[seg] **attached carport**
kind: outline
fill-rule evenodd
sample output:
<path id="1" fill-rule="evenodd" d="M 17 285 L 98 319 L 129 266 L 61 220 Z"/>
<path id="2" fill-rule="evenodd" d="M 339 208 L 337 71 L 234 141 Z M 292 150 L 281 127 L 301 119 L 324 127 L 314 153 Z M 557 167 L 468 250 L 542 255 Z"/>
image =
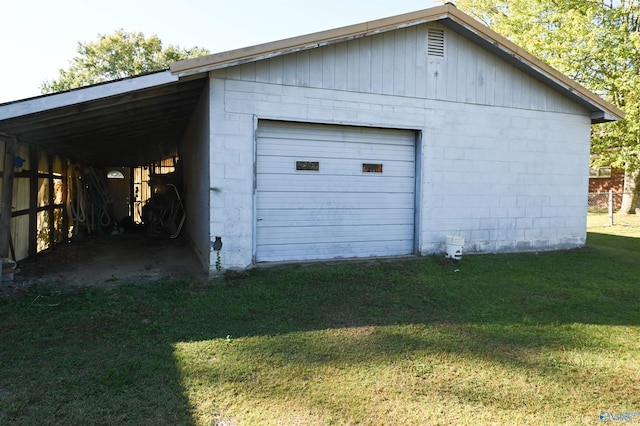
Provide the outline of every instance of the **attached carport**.
<path id="1" fill-rule="evenodd" d="M 71 173 L 75 170 L 97 170 L 102 177 L 109 171 L 126 170 L 127 186 L 121 203 L 129 205 L 129 214 L 133 216 L 134 200 L 146 201 L 137 186 L 134 193 L 132 169 L 138 168 L 152 172 L 168 161 L 173 162 L 169 169 L 185 187 L 202 177 L 202 164 L 189 164 L 190 159 L 201 158 L 208 148 L 203 134 L 207 133 L 208 126 L 195 130 L 190 127 L 202 127 L 205 120 L 201 119 L 194 125 L 194 111 L 199 110 L 202 117 L 207 112 L 206 75 L 179 79 L 168 70 L 50 95 L 12 102 L 0 105 L 0 144 L 2 189 L 2 206 L 11 205 L 11 215 L 4 215 L 4 208 L 0 217 L 0 257 L 23 260 L 68 239 L 70 229 L 78 225 L 68 213 L 70 201 L 79 194 L 77 187 L 85 187 L 85 181 L 72 182 Z M 184 210 L 208 202 L 196 196 L 186 198 L 183 187 L 176 197 L 192 206 L 183 205 Z M 201 263 L 208 267 L 208 253 L 197 253 Z M 188 218 L 180 224 L 180 230 L 188 234 L 189 222 Z M 163 182 L 150 182 L 152 196 Z M 199 146 L 191 147 L 193 134 Z"/>

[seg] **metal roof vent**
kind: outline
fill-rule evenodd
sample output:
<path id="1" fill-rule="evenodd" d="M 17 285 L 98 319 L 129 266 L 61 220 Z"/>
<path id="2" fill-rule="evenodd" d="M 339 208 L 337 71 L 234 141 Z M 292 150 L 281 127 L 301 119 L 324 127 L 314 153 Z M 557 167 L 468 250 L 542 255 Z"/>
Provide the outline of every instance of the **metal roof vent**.
<path id="1" fill-rule="evenodd" d="M 445 54 L 445 37 L 443 29 L 433 28 L 428 28 L 427 37 L 427 52 L 428 56 L 432 56 L 437 57 L 444 58 Z"/>

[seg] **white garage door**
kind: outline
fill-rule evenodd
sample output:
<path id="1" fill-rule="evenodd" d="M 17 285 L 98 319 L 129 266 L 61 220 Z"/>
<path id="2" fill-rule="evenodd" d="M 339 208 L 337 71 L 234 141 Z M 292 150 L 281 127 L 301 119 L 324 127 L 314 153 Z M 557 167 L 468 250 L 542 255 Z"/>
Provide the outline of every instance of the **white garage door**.
<path id="1" fill-rule="evenodd" d="M 415 156 L 415 132 L 405 131 L 326 125 L 261 121 L 258 128 L 257 149 L 257 211 L 256 260 L 260 262 L 382 256 L 411 254 L 414 250 Z"/>

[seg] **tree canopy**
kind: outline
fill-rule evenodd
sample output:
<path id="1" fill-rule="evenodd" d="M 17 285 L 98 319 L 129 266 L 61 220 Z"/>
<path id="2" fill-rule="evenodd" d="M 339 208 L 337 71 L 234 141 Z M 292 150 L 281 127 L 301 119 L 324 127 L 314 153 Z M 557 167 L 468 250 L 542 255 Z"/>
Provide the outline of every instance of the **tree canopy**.
<path id="1" fill-rule="evenodd" d="M 169 63 L 185 59 L 209 54 L 208 50 L 198 47 L 184 49 L 174 45 L 164 48 L 161 40 L 155 35 L 145 38 L 144 33 L 127 32 L 120 29 L 110 35 L 99 35 L 98 41 L 85 43 L 79 42 L 77 49 L 78 55 L 71 60 L 70 67 L 66 70 L 60 69 L 58 79 L 44 82 L 41 86 L 42 93 L 51 93 L 61 91 L 161 70 L 168 68 Z"/>
<path id="2" fill-rule="evenodd" d="M 639 0 L 458 0 L 457 7 L 473 16 L 485 24 L 620 108 L 626 113 L 626 119 L 618 122 L 593 126 L 591 151 L 594 156 L 594 165 L 610 165 L 626 170 L 625 187 L 635 191 L 635 183 L 640 183 L 640 9 Z M 629 210 L 635 206 L 635 199 L 627 202 Z"/>

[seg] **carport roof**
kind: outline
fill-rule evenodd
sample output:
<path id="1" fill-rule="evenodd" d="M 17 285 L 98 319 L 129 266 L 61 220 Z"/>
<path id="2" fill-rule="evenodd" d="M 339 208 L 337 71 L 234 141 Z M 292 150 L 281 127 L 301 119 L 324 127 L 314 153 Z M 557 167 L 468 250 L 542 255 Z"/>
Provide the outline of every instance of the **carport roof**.
<path id="1" fill-rule="evenodd" d="M 42 145 L 52 153 L 65 154 L 72 159 L 89 165 L 120 166 L 142 165 L 164 158 L 175 151 L 206 83 L 204 78 L 178 78 L 166 70 L 158 72 L 49 95 L 12 102 L 0 105 L 0 134 L 15 136 L 24 141 Z"/>

